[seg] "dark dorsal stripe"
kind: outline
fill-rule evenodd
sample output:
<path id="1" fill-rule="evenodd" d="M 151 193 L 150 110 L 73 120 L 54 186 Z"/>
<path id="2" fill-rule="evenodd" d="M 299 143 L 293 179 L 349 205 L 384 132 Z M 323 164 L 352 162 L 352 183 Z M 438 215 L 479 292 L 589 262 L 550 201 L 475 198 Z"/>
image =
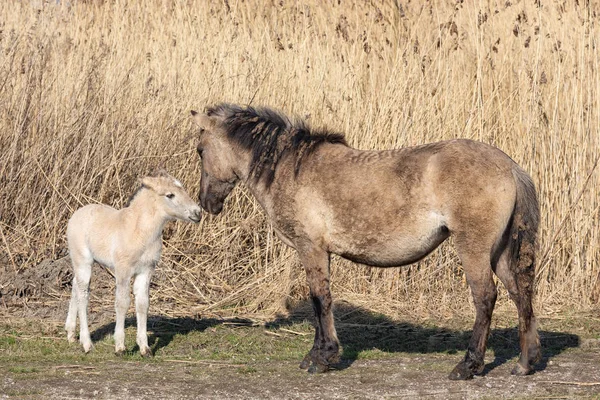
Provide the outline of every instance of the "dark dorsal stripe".
<path id="1" fill-rule="evenodd" d="M 245 149 L 250 150 L 252 154 L 250 166 L 250 178 L 256 182 L 262 179 L 268 189 L 273 182 L 277 165 L 282 159 L 288 156 L 293 156 L 295 177 L 299 174 L 302 165 L 308 158 L 322 143 L 336 143 L 347 145 L 344 136 L 324 129 L 312 130 L 304 120 L 292 121 L 286 116 L 270 108 L 265 108 L 242 107 L 224 103 L 207 109 L 207 115 L 215 115 L 221 118 L 228 137 Z"/>

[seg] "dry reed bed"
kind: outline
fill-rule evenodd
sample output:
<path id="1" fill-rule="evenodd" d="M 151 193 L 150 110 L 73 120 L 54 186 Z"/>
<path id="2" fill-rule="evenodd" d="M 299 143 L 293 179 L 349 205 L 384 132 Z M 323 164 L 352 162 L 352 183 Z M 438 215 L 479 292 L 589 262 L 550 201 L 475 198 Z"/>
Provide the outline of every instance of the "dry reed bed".
<path id="1" fill-rule="evenodd" d="M 35 268 L 41 260 L 65 256 L 65 224 L 73 209 L 90 202 L 104 202 L 120 208 L 135 187 L 135 179 L 161 163 L 191 191 L 197 191 L 200 166 L 195 151 L 194 129 L 188 117 L 189 110 L 220 101 L 269 105 L 345 133 L 351 145 L 365 149 L 399 147 L 460 136 L 480 140 L 500 147 L 532 174 L 540 193 L 542 216 L 537 304 L 546 312 L 594 307 L 600 269 L 600 172 L 593 167 L 600 154 L 598 3 L 583 6 L 572 2 L 554 2 L 538 7 L 528 1 L 449 2 L 343 2 L 342 6 L 332 3 L 246 0 L 217 2 L 162 0 L 135 2 L 118 0 L 35 6 L 25 1 L 4 1 L 0 6 L 0 206 L 2 263 L 7 272 Z M 172 314 L 218 311 L 271 313 L 306 295 L 303 272 L 294 254 L 276 239 L 257 203 L 238 187 L 220 217 L 207 217 L 199 226 L 169 225 L 165 237 L 165 249 L 155 281 L 152 304 Z M 401 269 L 371 269 L 333 258 L 333 296 L 392 314 L 408 311 L 441 317 L 469 311 L 467 289 L 455 252 L 446 245 L 418 265 Z M 499 305 L 509 307 L 502 288 Z"/>

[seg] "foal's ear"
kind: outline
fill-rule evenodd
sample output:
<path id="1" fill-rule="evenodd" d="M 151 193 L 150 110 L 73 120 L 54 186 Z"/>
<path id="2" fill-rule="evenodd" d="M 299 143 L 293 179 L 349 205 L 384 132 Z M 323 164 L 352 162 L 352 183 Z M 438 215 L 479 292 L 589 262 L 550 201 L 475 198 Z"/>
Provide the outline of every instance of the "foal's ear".
<path id="1" fill-rule="evenodd" d="M 170 176 L 166 170 L 162 165 L 163 164 L 159 164 L 159 166 L 155 167 L 149 174 L 148 176 L 151 177 L 165 177 L 169 178 Z"/>
<path id="2" fill-rule="evenodd" d="M 213 127 L 215 123 L 214 119 L 204 113 L 199 113 L 195 110 L 191 110 L 191 114 L 195 122 L 200 128 L 205 129 L 209 129 Z"/>
<path id="3" fill-rule="evenodd" d="M 158 191 L 156 189 L 157 183 L 155 178 L 151 176 L 146 176 L 140 179 L 140 181 L 142 186 L 152 190 L 154 191 Z"/>

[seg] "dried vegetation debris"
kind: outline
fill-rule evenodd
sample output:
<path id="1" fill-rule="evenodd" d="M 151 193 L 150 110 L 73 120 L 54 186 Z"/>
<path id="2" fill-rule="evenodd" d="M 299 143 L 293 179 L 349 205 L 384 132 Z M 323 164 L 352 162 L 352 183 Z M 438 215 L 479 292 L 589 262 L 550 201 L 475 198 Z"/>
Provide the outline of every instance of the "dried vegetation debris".
<path id="1" fill-rule="evenodd" d="M 0 259 L 6 249 L 12 256 L 0 262 L 1 295 L 26 301 L 26 296 L 68 294 L 68 278 L 51 273 L 41 274 L 38 265 L 61 258 L 67 218 L 79 206 L 97 201 L 120 208 L 132 191 L 135 178 L 161 162 L 190 188 L 197 187 L 201 165 L 193 150 L 196 132 L 186 120 L 190 108 L 223 101 L 273 106 L 289 114 L 310 115 L 312 123 L 344 132 L 350 144 L 363 149 L 391 148 L 459 137 L 475 138 L 502 148 L 533 176 L 539 192 L 542 214 L 540 245 L 550 255 L 538 268 L 538 301 L 551 308 L 592 307 L 600 296 L 600 230 L 598 169 L 580 199 L 574 199 L 600 150 L 598 94 L 598 1 L 558 2 L 496 1 L 481 3 L 462 1 L 324 2 L 212 2 L 208 7 L 200 0 L 189 0 L 183 9 L 177 1 L 149 0 L 142 5 L 132 2 L 73 2 L 49 2 L 40 10 L 31 9 L 28 2 L 0 2 L 0 52 L 8 62 L 0 64 L 0 215 L 0 228 L 5 237 L 0 244 Z M 278 304 L 306 296 L 305 276 L 295 254 L 277 241 L 259 206 L 242 187 L 234 191 L 222 216 L 204 220 L 199 227 L 168 226 L 163 259 L 157 270 L 153 295 L 181 309 L 198 310 L 209 307 L 245 312 L 274 310 Z M 460 310 L 470 313 L 468 289 L 452 246 L 445 246 L 414 267 L 383 270 L 367 268 L 334 258 L 332 284 L 334 297 L 357 298 L 387 311 L 400 307 L 447 314 Z M 108 274 L 97 282 L 110 291 L 112 278 Z"/>
<path id="2" fill-rule="evenodd" d="M 22 268 L 16 270 L 9 264 L 4 263 L 1 267 L 3 270 L 0 276 L 0 297 L 4 303 L 10 303 L 22 299 L 37 299 L 48 296 L 60 296 L 62 291 L 71 285 L 72 274 L 69 256 L 56 260 L 46 259 L 37 265 L 32 267 Z"/>

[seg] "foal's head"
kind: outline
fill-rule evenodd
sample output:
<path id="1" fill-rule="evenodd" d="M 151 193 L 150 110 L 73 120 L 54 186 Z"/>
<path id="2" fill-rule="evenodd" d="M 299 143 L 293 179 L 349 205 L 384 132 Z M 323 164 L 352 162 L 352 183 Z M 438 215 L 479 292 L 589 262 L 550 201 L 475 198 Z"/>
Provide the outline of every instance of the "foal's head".
<path id="1" fill-rule="evenodd" d="M 159 209 L 160 209 L 170 218 L 196 223 L 200 221 L 201 210 L 194 200 L 192 200 L 179 181 L 163 170 L 158 170 L 141 179 L 142 189 L 148 189 L 155 199 Z"/>

